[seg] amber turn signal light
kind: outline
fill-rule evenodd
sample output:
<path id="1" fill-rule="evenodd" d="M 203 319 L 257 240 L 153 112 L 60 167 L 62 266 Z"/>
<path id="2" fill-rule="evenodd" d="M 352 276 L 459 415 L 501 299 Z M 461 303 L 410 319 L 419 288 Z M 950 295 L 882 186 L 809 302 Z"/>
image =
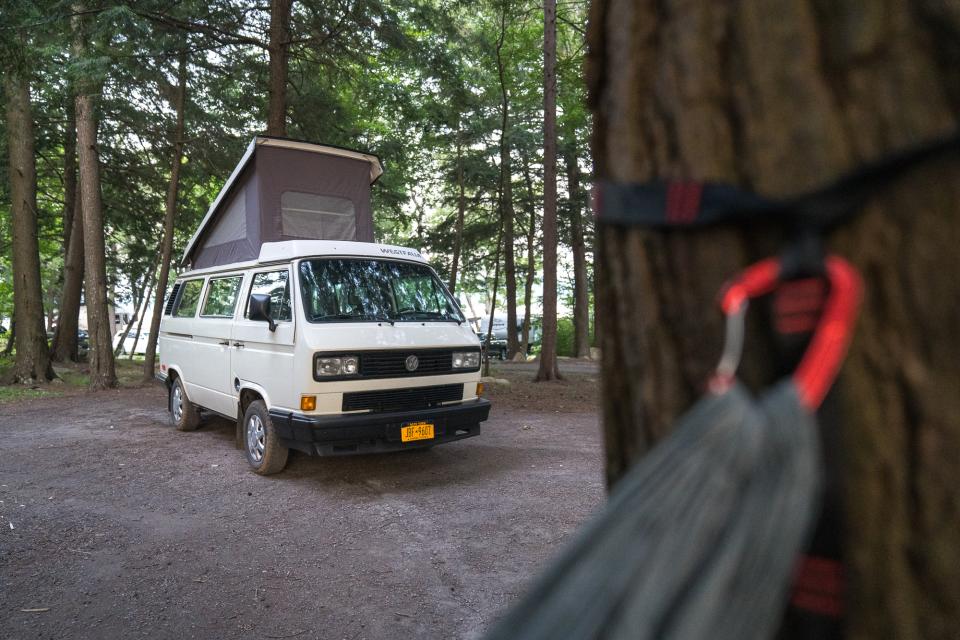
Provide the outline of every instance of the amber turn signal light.
<path id="1" fill-rule="evenodd" d="M 484 383 L 480 382 L 477 383 L 476 391 L 476 395 L 479 397 L 483 395 L 484 389 Z"/>
<path id="2" fill-rule="evenodd" d="M 316 395 L 301 395 L 300 408 L 303 411 L 314 411 L 316 408 Z"/>

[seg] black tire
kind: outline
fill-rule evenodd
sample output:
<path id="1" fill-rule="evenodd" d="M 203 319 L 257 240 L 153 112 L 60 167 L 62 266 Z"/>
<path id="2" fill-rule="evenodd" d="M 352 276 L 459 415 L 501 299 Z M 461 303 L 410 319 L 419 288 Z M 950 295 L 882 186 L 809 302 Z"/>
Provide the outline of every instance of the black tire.
<path id="1" fill-rule="evenodd" d="M 261 475 L 268 475 L 277 473 L 283 470 L 286 465 L 289 454 L 289 449 L 281 444 L 278 435 L 263 400 L 255 400 L 249 404 L 244 414 L 242 430 L 245 454 L 250 465 L 255 472 Z"/>
<path id="2" fill-rule="evenodd" d="M 180 378 L 176 377 L 170 387 L 168 403 L 168 407 L 171 423 L 178 431 L 193 431 L 199 426 L 200 422 L 199 412 L 194 404 L 190 401 Z"/>

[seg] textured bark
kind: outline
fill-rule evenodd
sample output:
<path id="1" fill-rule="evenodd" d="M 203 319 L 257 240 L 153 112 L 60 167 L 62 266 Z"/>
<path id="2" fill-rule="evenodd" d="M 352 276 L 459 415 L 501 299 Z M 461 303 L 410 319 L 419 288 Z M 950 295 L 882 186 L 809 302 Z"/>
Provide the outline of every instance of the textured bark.
<path id="1" fill-rule="evenodd" d="M 146 382 L 153 379 L 156 362 L 156 350 L 160 324 L 168 282 L 173 242 L 184 141 L 185 117 L 185 104 L 188 74 L 186 53 L 181 53 L 178 62 L 178 82 L 174 106 L 176 117 L 176 122 L 173 134 L 173 150 L 171 156 L 171 172 L 165 207 L 164 227 L 160 257 L 160 269 L 157 281 L 156 292 L 144 361 L 143 378 Z"/>
<path id="2" fill-rule="evenodd" d="M 267 135 L 286 136 L 287 87 L 290 38 L 290 23 L 293 0 L 271 0 L 271 15 L 268 46 L 269 62 L 269 99 L 267 121 Z"/>
<path id="3" fill-rule="evenodd" d="M 529 158 L 524 156 L 524 179 L 527 191 L 526 207 L 529 220 L 526 238 L 527 260 L 524 290 L 524 315 L 521 340 L 521 348 L 524 355 L 529 353 L 530 340 L 532 292 L 535 276 L 535 238 L 537 221 L 536 210 L 536 202 L 531 173 Z"/>
<path id="4" fill-rule="evenodd" d="M 37 227 L 37 190 L 34 148 L 34 130 L 30 98 L 29 75 L 16 61 L 6 61 L 12 66 L 4 72 L 4 88 L 6 96 L 6 123 L 8 150 L 11 208 L 15 341 L 16 353 L 12 376 L 16 382 L 51 380 L 55 377 L 52 369 L 44 324 Z"/>
<path id="5" fill-rule="evenodd" d="M 466 208 L 465 183 L 463 160 L 462 131 L 458 131 L 457 146 L 457 171 L 458 205 L 451 269 L 449 283 L 449 291 L 455 295 L 462 244 L 463 232 Z"/>
<path id="6" fill-rule="evenodd" d="M 581 206 L 582 198 L 581 176 L 575 144 L 569 142 L 564 149 L 564 155 L 570 205 L 570 218 L 571 244 L 574 261 L 574 313 L 573 317 L 574 331 L 574 356 L 578 358 L 588 358 L 590 354 L 589 311 L 589 285 Z"/>
<path id="7" fill-rule="evenodd" d="M 543 274 L 543 310 L 540 366 L 535 380 L 540 381 L 560 379 L 556 355 L 557 321 L 557 205 L 556 170 L 557 147 L 556 124 L 556 0 L 544 0 L 544 22 L 545 26 L 544 49 L 544 157 Z"/>
<path id="8" fill-rule="evenodd" d="M 58 322 L 51 348 L 51 357 L 55 362 L 79 361 L 77 333 L 83 282 L 83 234 L 82 220 L 77 203 L 78 186 L 77 177 L 76 144 L 76 115 L 72 90 L 66 106 L 67 116 L 67 125 L 64 141 L 64 169 L 63 186 L 64 190 L 63 231 L 66 254 L 64 263 L 63 286 L 60 300 Z"/>
<path id="9" fill-rule="evenodd" d="M 644 1 L 597 0 L 591 8 L 588 81 L 596 125 L 593 146 L 598 178 L 639 182 L 658 177 L 726 181 L 779 197 L 813 188 L 866 161 L 955 129 L 960 101 L 959 12 L 935 1 L 864 3 L 854 0 Z M 953 638 L 960 623 L 960 526 L 960 420 L 960 313 L 955 278 L 960 271 L 960 162 L 929 164 L 881 190 L 862 215 L 831 238 L 832 248 L 857 263 L 867 283 L 863 313 L 838 390 L 843 406 L 843 483 L 846 488 L 846 553 L 849 575 L 847 631 L 850 638 Z M 600 312 L 607 472 L 612 483 L 668 429 L 672 420 L 693 402 L 719 352 L 723 331 L 713 303 L 722 281 L 750 261 L 776 252 L 781 240 L 755 230 L 718 229 L 694 234 L 668 234 L 610 228 L 599 230 Z M 761 380 L 769 367 L 763 352 L 748 345 L 745 375 Z M 755 321 L 750 334 L 762 335 L 768 328 Z"/>
<path id="10" fill-rule="evenodd" d="M 496 48 L 496 56 L 501 97 L 500 177 L 500 200 L 499 204 L 504 240 L 503 248 L 506 297 L 505 303 L 507 315 L 507 354 L 510 359 L 519 351 L 519 343 L 517 331 L 516 302 L 516 273 L 514 247 L 514 214 L 513 200 L 509 110 L 510 103 L 505 74 L 505 61 L 502 55 L 502 50 L 506 35 L 509 3 L 504 2 L 501 8 L 501 16 L 500 33 Z"/>
<path id="11" fill-rule="evenodd" d="M 97 120 L 94 112 L 95 101 L 103 88 L 86 79 L 79 86 L 75 100 L 81 213 L 83 222 L 84 258 L 84 288 L 90 344 L 88 358 L 90 373 L 89 386 L 93 389 L 113 387 L 117 384 L 112 346 L 111 316 L 108 304 L 105 251 L 105 240 L 102 204 L 99 160 L 97 146 Z M 85 58 L 86 46 L 81 16 L 85 9 L 81 2 L 74 5 L 75 55 L 77 60 Z"/>

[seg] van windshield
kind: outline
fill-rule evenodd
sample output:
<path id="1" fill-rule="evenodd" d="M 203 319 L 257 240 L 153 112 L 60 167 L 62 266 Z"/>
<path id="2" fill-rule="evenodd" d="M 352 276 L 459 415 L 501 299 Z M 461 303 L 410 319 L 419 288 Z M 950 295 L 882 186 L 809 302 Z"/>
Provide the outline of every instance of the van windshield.
<path id="1" fill-rule="evenodd" d="M 300 262 L 299 273 L 304 308 L 307 319 L 311 322 L 375 321 L 453 321 L 461 323 L 464 319 L 456 303 L 430 269 L 423 265 L 382 260 L 362 259 L 311 259 Z"/>

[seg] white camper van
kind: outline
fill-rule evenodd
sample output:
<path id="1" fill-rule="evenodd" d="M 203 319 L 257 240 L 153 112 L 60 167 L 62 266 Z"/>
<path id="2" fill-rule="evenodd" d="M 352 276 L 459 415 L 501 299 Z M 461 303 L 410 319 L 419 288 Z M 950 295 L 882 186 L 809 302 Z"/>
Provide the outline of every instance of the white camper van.
<path id="1" fill-rule="evenodd" d="M 454 299 L 417 250 L 358 240 L 373 239 L 368 186 L 381 174 L 379 160 L 368 154 L 283 139 L 257 137 L 223 189 L 185 251 L 184 268 L 166 302 L 159 335 L 160 375 L 168 387 L 171 422 L 183 432 L 196 428 L 203 410 L 237 420 L 237 441 L 256 473 L 269 474 L 283 470 L 290 447 L 310 454 L 331 455 L 421 448 L 477 435 L 491 405 L 480 396 L 480 344 Z"/>

